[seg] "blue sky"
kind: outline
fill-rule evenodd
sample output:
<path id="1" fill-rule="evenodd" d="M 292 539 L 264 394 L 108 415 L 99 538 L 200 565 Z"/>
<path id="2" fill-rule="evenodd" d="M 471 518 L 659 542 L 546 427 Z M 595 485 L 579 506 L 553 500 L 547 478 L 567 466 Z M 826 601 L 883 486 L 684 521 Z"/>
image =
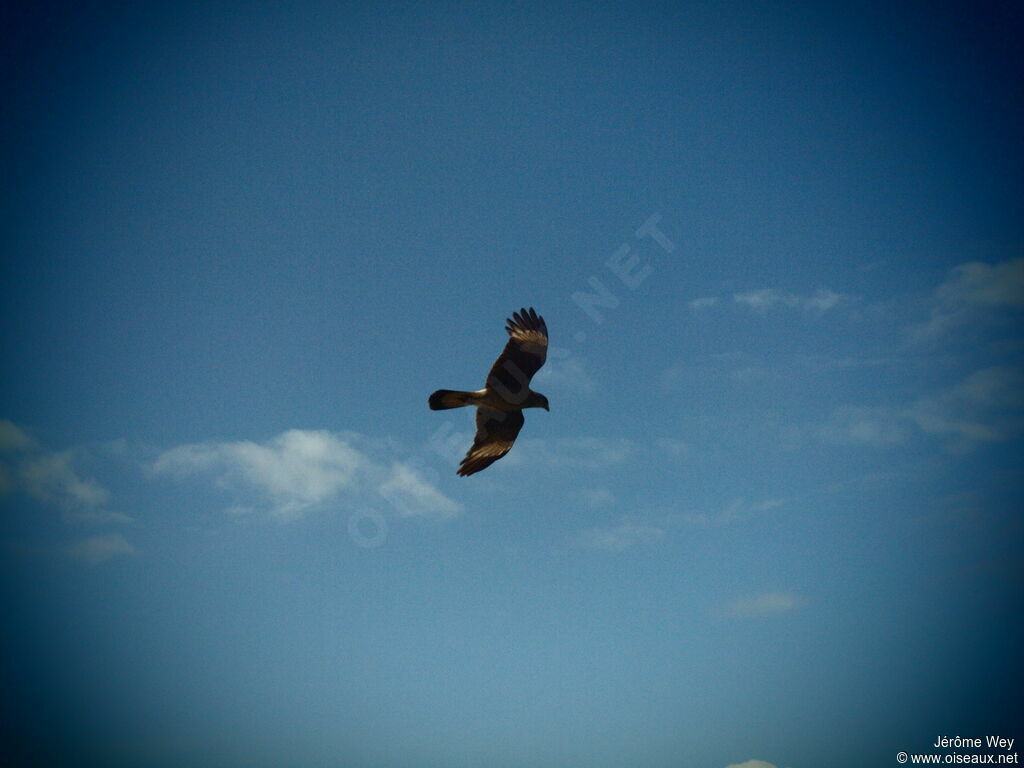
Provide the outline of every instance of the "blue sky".
<path id="1" fill-rule="evenodd" d="M 685 4 L 138 4 L 14 9 L 4 27 L 3 387 L 0 391 L 0 569 L 4 599 L 0 673 L 12 756 L 51 765 L 837 767 L 890 764 L 896 751 L 926 752 L 937 735 L 1024 737 L 1012 715 L 1021 693 L 1021 457 L 1024 398 L 1020 9 L 1008 4 L 809 5 L 748 2 Z M 533 387 L 549 396 L 551 412 L 531 411 L 513 452 L 478 476 L 454 475 L 472 434 L 471 413 L 426 409 L 434 388 L 477 388 L 504 341 L 503 319 L 524 305 L 545 315 L 552 351 Z"/>

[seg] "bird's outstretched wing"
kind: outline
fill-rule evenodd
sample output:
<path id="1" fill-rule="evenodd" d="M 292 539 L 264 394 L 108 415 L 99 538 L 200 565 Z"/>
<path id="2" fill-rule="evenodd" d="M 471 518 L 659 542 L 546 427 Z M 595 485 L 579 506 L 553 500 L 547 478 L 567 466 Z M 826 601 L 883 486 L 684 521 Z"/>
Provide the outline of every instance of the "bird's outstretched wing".
<path id="1" fill-rule="evenodd" d="M 534 374 L 542 367 L 546 359 L 548 344 L 548 332 L 544 319 L 532 308 L 513 313 L 513 318 L 507 320 L 506 330 L 511 337 L 488 374 L 486 385 L 510 403 L 517 404 L 527 397 L 529 390 L 529 383 Z"/>
<path id="2" fill-rule="evenodd" d="M 504 456 L 511 448 L 524 423 L 522 411 L 504 411 L 480 406 L 477 408 L 476 421 L 477 429 L 473 444 L 460 464 L 457 475 L 467 476 L 480 471 Z"/>

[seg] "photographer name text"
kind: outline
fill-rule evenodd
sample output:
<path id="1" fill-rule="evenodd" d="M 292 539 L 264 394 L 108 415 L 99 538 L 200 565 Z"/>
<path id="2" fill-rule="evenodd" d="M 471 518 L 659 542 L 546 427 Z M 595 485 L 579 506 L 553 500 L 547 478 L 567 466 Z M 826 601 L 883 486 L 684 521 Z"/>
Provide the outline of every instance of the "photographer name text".
<path id="1" fill-rule="evenodd" d="M 980 738 L 970 738 L 957 735 L 953 737 L 945 736 L 938 736 L 933 746 L 936 748 L 974 748 L 979 749 L 985 747 L 991 749 L 1000 748 L 1009 751 L 1013 746 L 1015 739 L 996 736 L 986 736 L 984 739 Z"/>

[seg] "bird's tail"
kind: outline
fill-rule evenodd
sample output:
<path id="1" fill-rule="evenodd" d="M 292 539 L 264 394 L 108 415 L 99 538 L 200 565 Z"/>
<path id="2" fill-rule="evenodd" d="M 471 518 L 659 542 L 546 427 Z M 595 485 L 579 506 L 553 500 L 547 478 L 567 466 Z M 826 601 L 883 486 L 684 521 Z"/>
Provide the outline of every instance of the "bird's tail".
<path id="1" fill-rule="evenodd" d="M 431 410 L 441 410 L 462 407 L 474 404 L 473 397 L 474 393 L 470 392 L 447 390 L 442 389 L 434 392 L 429 398 L 428 402 Z"/>

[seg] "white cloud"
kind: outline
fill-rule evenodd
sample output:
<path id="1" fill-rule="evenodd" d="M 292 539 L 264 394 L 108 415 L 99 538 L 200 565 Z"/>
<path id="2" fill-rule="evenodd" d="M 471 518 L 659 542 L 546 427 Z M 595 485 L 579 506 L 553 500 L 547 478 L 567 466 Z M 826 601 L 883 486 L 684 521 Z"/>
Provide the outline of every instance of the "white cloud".
<path id="1" fill-rule="evenodd" d="M 159 456 L 151 467 L 156 473 L 175 476 L 214 475 L 217 486 L 238 492 L 255 494 L 272 515 L 283 521 L 299 517 L 308 510 L 342 498 L 352 503 L 383 499 L 394 505 L 403 516 L 422 515 L 449 518 L 458 513 L 462 507 L 447 497 L 413 468 L 393 460 L 373 456 L 385 450 L 354 434 L 342 435 L 320 430 L 294 430 L 285 432 L 263 443 L 247 441 L 189 444 L 170 449 Z M 230 509 L 243 509 L 250 505 L 240 502 Z"/>
<path id="2" fill-rule="evenodd" d="M 128 515 L 122 513 L 103 510 L 90 509 L 86 510 L 66 511 L 61 518 L 66 522 L 93 525 L 128 524 L 135 522 L 134 518 Z"/>
<path id="3" fill-rule="evenodd" d="M 776 498 L 772 498 L 750 505 L 749 510 L 755 513 L 763 512 L 772 510 L 782 506 L 786 503 L 786 499 Z"/>
<path id="4" fill-rule="evenodd" d="M 38 500 L 66 508 L 83 507 L 96 507 L 105 503 L 109 498 L 109 493 L 92 479 L 80 477 L 72 466 L 74 459 L 70 451 L 44 454 L 25 461 L 20 468 L 19 474 L 26 491 Z"/>
<path id="5" fill-rule="evenodd" d="M 797 298 L 791 294 L 782 293 L 774 289 L 764 288 L 733 294 L 734 303 L 744 305 L 756 311 L 765 312 L 779 304 L 786 306 L 796 306 L 798 302 Z"/>
<path id="6" fill-rule="evenodd" d="M 550 355 L 545 365 L 533 379 L 532 388 L 539 391 L 549 389 L 556 390 L 565 390 L 576 394 L 590 395 L 597 391 L 597 383 L 586 369 L 585 363 L 581 358 L 573 356 L 559 357 Z"/>
<path id="7" fill-rule="evenodd" d="M 967 453 L 986 443 L 1005 441 L 1024 434 L 1024 371 L 1010 366 L 996 366 L 976 371 L 954 386 L 920 398 L 906 405 L 878 407 L 844 406 L 835 408 L 825 422 L 812 428 L 811 432 L 822 442 L 834 445 L 859 445 L 876 448 L 889 448 L 906 443 L 913 434 L 946 439 L 946 449 L 954 453 Z"/>
<path id="8" fill-rule="evenodd" d="M 692 452 L 691 446 L 686 442 L 678 439 L 670 438 L 659 438 L 654 441 L 656 447 L 667 455 L 676 458 L 683 458 L 689 456 Z"/>
<path id="9" fill-rule="evenodd" d="M 289 430 L 262 444 L 247 441 L 182 445 L 160 455 L 152 467 L 156 472 L 182 475 L 213 472 L 219 474 L 219 484 L 226 486 L 241 484 L 257 488 L 271 499 L 275 515 L 283 519 L 299 516 L 306 508 L 322 502 L 354 485 L 357 472 L 366 461 L 360 452 L 327 431 Z"/>
<path id="10" fill-rule="evenodd" d="M 725 768 L 776 768 L 775 765 L 761 760 L 753 759 L 737 764 L 733 764 L 729 766 Z"/>
<path id="11" fill-rule="evenodd" d="M 76 466 L 83 458 L 82 452 L 69 450 L 57 452 L 48 451 L 37 441 L 10 421 L 0 419 L 0 492 L 8 492 L 17 489 L 45 504 L 57 506 L 69 511 L 96 510 L 107 502 L 110 496 L 108 491 L 91 478 L 82 476 Z"/>
<path id="12" fill-rule="evenodd" d="M 848 296 L 826 289 L 818 289 L 808 296 L 803 296 L 792 293 L 771 288 L 762 288 L 733 294 L 734 302 L 761 313 L 765 313 L 777 307 L 793 308 L 822 313 L 831 310 L 849 300 Z"/>
<path id="13" fill-rule="evenodd" d="M 634 442 L 623 438 L 605 438 L 580 436 L 554 439 L 519 439 L 509 454 L 494 466 L 501 472 L 528 465 L 533 469 L 552 469 L 599 470 L 625 463 L 635 452 Z"/>
<path id="14" fill-rule="evenodd" d="M 792 359 L 792 365 L 811 374 L 830 373 L 838 371 L 846 371 L 887 366 L 891 366 L 900 362 L 892 358 L 871 356 L 867 357 L 796 354 Z"/>
<path id="15" fill-rule="evenodd" d="M 996 366 L 979 370 L 972 374 L 954 389 L 955 396 L 963 401 L 979 407 L 1003 409 L 1024 409 L 1024 371 L 1007 366 Z"/>
<path id="16" fill-rule="evenodd" d="M 0 455 L 19 453 L 37 448 L 37 442 L 20 428 L 8 420 L 0 419 Z"/>
<path id="17" fill-rule="evenodd" d="M 426 480 L 414 468 L 395 462 L 386 481 L 379 486 L 379 493 L 400 511 L 401 516 L 426 516 L 449 519 L 457 515 L 461 510 L 461 505 L 448 498 Z"/>
<path id="18" fill-rule="evenodd" d="M 846 298 L 841 294 L 825 289 L 820 289 L 815 291 L 812 295 L 802 301 L 803 305 L 807 308 L 817 310 L 823 312 L 834 308 L 843 302 Z"/>
<path id="19" fill-rule="evenodd" d="M 624 463 L 633 452 L 634 446 L 630 440 L 619 438 L 577 437 L 542 441 L 537 459 L 548 466 L 562 468 L 574 468 L 596 470 Z M 529 450 L 533 452 L 537 446 L 531 446 Z"/>
<path id="20" fill-rule="evenodd" d="M 451 466 L 457 466 L 468 450 L 474 440 L 475 430 L 475 424 L 471 429 L 457 430 L 454 426 L 452 421 L 448 420 L 438 426 L 428 440 L 427 445 L 430 453 L 438 457 Z M 464 413 L 455 412 L 461 417 L 472 423 L 470 409 L 466 409 Z"/>
<path id="21" fill-rule="evenodd" d="M 520 436 L 509 453 L 494 465 L 488 472 L 504 473 L 514 468 L 530 465 L 531 469 L 574 469 L 593 470 L 624 463 L 633 454 L 634 446 L 631 440 L 585 436 L 550 439 L 531 438 Z M 438 457 L 446 464 L 453 467 L 458 465 L 474 441 L 475 425 L 470 429 L 456 429 L 454 418 L 471 424 L 473 417 L 472 409 L 462 409 L 438 427 L 426 442 L 429 453 Z M 543 419 L 548 415 L 542 412 L 526 417 Z M 557 410 L 557 403 L 553 403 L 553 408 Z"/>
<path id="22" fill-rule="evenodd" d="M 115 557 L 120 556 L 132 555 L 136 551 L 133 545 L 121 534 L 115 533 L 111 534 L 92 536 L 75 541 L 67 547 L 67 553 L 73 558 L 91 565 L 96 565 Z"/>
<path id="23" fill-rule="evenodd" d="M 954 268 L 947 279 L 937 290 L 938 296 L 949 303 L 960 303 L 978 306 L 1004 306 L 1019 307 L 1024 306 L 1024 257 L 993 264 L 978 262 L 964 263 Z"/>
<path id="24" fill-rule="evenodd" d="M 925 433 L 954 439 L 947 447 L 954 452 L 971 451 L 981 443 L 1002 441 L 1018 435 L 1024 430 L 1024 372 L 1015 368 L 999 366 L 977 371 L 952 388 L 919 400 L 906 411 L 906 416 Z"/>
<path id="25" fill-rule="evenodd" d="M 754 353 L 737 350 L 733 351 L 709 353 L 705 358 L 696 358 L 685 363 L 675 363 L 663 370 L 657 378 L 658 388 L 665 393 L 680 392 L 687 384 L 700 383 L 704 385 L 710 382 L 721 384 L 727 380 L 741 386 L 760 385 L 767 382 L 794 381 L 803 377 L 868 368 L 897 365 L 899 361 L 891 358 L 817 355 L 802 353 L 782 355 L 775 353 Z"/>
<path id="26" fill-rule="evenodd" d="M 677 512 L 673 514 L 672 518 L 688 524 L 701 526 L 730 524 L 735 521 L 775 509 L 782 506 L 786 503 L 785 499 L 777 498 L 771 498 L 756 502 L 749 502 L 742 498 L 735 498 L 716 512 L 711 513 L 695 512 Z"/>
<path id="27" fill-rule="evenodd" d="M 725 616 L 738 619 L 770 617 L 791 612 L 800 606 L 801 602 L 800 598 L 791 592 L 783 592 L 771 591 L 760 594 L 736 599 L 725 606 L 722 611 Z"/>
<path id="28" fill-rule="evenodd" d="M 665 531 L 660 527 L 629 522 L 625 522 L 616 526 L 591 528 L 582 532 L 579 538 L 579 543 L 586 548 L 608 551 L 621 552 L 639 545 L 652 543 L 662 538 Z"/>
<path id="29" fill-rule="evenodd" d="M 689 308 L 693 311 L 698 311 L 712 307 L 719 303 L 719 297 L 715 296 L 709 296 L 707 297 L 700 297 L 689 301 L 688 304 Z"/>
<path id="30" fill-rule="evenodd" d="M 997 263 L 969 262 L 954 267 L 932 296 L 930 316 L 927 322 L 911 327 L 911 338 L 915 341 L 932 341 L 954 328 L 986 316 L 1000 310 L 1017 309 L 1024 307 L 1024 257 Z"/>
<path id="31" fill-rule="evenodd" d="M 841 406 L 833 409 L 827 421 L 816 428 L 817 437 L 823 442 L 833 445 L 864 445 L 883 448 L 904 443 L 908 436 L 908 430 L 898 410 L 880 407 Z"/>

